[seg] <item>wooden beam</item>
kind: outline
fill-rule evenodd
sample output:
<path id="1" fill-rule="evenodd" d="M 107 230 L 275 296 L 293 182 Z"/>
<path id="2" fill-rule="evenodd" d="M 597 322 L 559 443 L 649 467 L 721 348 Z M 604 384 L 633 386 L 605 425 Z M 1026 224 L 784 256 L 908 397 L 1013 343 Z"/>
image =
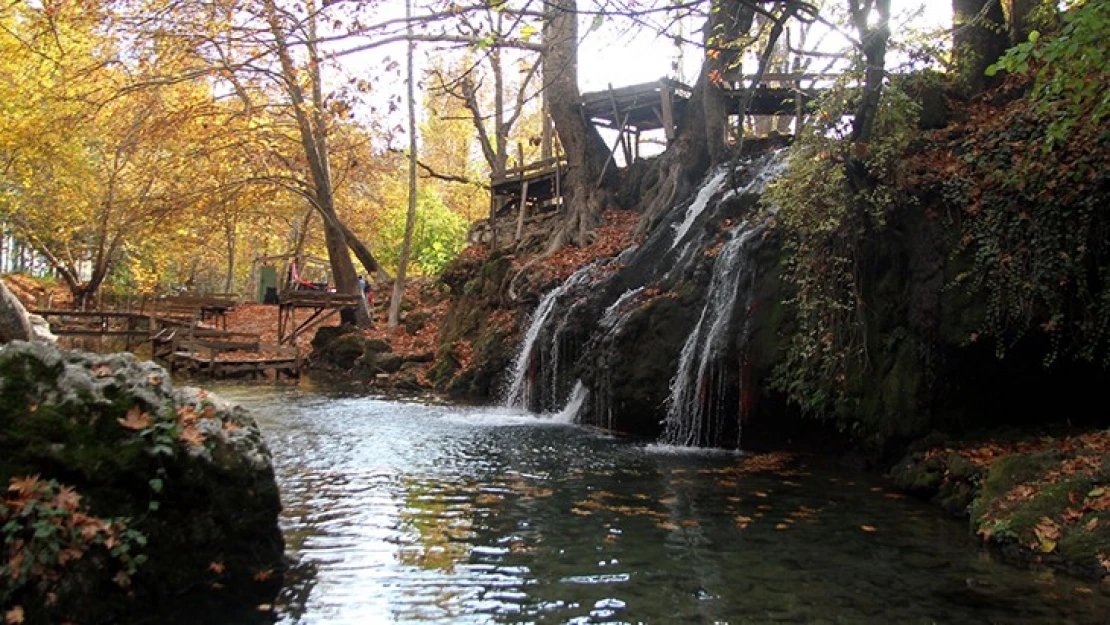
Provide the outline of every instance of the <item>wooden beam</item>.
<path id="1" fill-rule="evenodd" d="M 672 92 L 670 88 L 664 87 L 660 93 L 662 113 L 661 119 L 668 144 L 675 138 L 674 112 L 673 107 Z"/>
<path id="2" fill-rule="evenodd" d="M 516 231 L 515 236 L 515 240 L 518 244 L 522 237 L 526 211 L 528 192 L 529 180 L 524 180 L 522 184 L 521 196 L 519 204 L 519 211 Z"/>

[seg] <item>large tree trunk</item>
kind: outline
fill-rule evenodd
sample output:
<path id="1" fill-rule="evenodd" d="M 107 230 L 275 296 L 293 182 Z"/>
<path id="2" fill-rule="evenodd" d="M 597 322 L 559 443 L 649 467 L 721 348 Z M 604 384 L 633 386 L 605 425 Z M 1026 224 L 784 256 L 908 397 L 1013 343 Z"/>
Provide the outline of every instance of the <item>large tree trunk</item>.
<path id="1" fill-rule="evenodd" d="M 953 61 L 970 95 L 974 95 L 984 92 L 992 82 L 985 74 L 987 67 L 996 62 L 1009 46 L 1009 39 L 1006 30 L 1001 0 L 952 0 L 953 16 Z"/>
<path id="2" fill-rule="evenodd" d="M 641 233 L 650 230 L 659 217 L 692 192 L 698 178 L 704 175 L 708 167 L 728 160 L 727 128 L 733 100 L 722 89 L 727 74 L 740 74 L 739 62 L 745 49 L 730 45 L 749 33 L 756 13 L 753 8 L 740 0 L 715 0 L 703 31 L 708 52 L 673 141 L 661 158 L 656 161 L 653 183 L 642 194 L 643 215 L 636 229 Z"/>
<path id="3" fill-rule="evenodd" d="M 754 9 L 739 0 L 717 0 L 712 6 L 710 16 L 705 25 L 703 31 L 707 54 L 698 84 L 701 89 L 701 106 L 703 118 L 704 144 L 708 152 L 711 166 L 728 160 L 728 118 L 730 113 L 738 112 L 733 105 L 735 101 L 727 96 L 722 87 L 725 81 L 739 78 L 742 73 L 741 65 L 744 48 L 739 47 L 739 39 L 750 31 L 755 15 Z"/>
<path id="4" fill-rule="evenodd" d="M 608 150 L 596 128 L 585 119 L 581 104 L 581 95 L 578 87 L 577 28 L 576 0 L 548 0 L 544 23 L 543 81 L 556 131 L 568 161 L 568 172 L 563 184 L 563 198 L 566 214 L 563 224 L 552 240 L 549 249 L 554 250 L 566 243 L 579 245 L 588 243 L 591 232 L 600 222 L 600 215 L 608 204 L 608 195 L 600 178 Z"/>
<path id="5" fill-rule="evenodd" d="M 270 28 L 282 70 L 280 77 L 283 87 L 290 98 L 311 177 L 311 190 L 315 207 L 322 215 L 327 249 L 337 292 L 361 295 L 354 266 L 348 250 L 348 243 L 335 209 L 322 89 L 321 62 L 316 46 L 315 16 L 308 18 L 309 35 L 306 47 L 309 55 L 308 73 L 310 89 L 311 105 L 306 102 L 305 92 L 280 21 L 277 7 L 273 0 L 268 0 L 266 4 Z M 356 323 L 363 327 L 369 326 L 369 317 L 356 308 L 353 314 L 348 308 L 342 312 L 342 320 L 346 323 Z M 310 5 L 310 13 L 316 10 Z"/>

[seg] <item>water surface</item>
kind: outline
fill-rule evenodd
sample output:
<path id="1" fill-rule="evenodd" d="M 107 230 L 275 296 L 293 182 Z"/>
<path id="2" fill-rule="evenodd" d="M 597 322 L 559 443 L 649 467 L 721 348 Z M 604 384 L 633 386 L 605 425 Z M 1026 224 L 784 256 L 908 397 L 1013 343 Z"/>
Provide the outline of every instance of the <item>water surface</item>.
<path id="1" fill-rule="evenodd" d="M 722 452 L 695 452 L 638 445 L 564 424 L 498 409 L 437 406 L 320 393 L 297 388 L 223 387 L 217 391 L 251 408 L 271 445 L 284 506 L 282 521 L 288 548 L 298 562 L 277 605 L 281 623 L 1107 623 L 1110 601 L 1104 589 L 1047 571 L 1028 571 L 997 563 L 958 523 L 941 517 L 933 507 L 888 493 L 874 477 L 815 460 L 756 474 L 742 470 L 762 461 Z"/>

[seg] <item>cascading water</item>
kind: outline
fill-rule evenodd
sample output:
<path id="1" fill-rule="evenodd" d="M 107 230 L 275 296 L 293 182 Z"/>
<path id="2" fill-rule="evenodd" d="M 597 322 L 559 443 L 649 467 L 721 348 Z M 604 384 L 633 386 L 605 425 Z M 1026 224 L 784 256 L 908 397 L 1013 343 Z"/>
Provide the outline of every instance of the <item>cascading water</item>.
<path id="1" fill-rule="evenodd" d="M 689 446 L 713 445 L 723 428 L 716 420 L 724 412 L 719 403 L 723 395 L 723 371 L 716 366 L 726 352 L 734 334 L 730 331 L 738 300 L 742 299 L 744 310 L 750 302 L 751 284 L 754 273 L 750 261 L 753 250 L 765 228 L 744 222 L 730 231 L 730 238 L 721 249 L 716 259 L 704 306 L 697 322 L 682 348 L 678 368 L 671 382 L 665 428 L 662 440 L 663 444 Z"/>
<path id="2" fill-rule="evenodd" d="M 734 318 L 750 306 L 756 269 L 753 255 L 765 230 L 751 215 L 766 185 L 785 168 L 783 153 L 760 156 L 735 173 L 740 185 L 728 189 L 728 169 L 713 170 L 691 199 L 675 207 L 648 237 L 616 258 L 586 266 L 540 299 L 513 363 L 504 403 L 510 407 L 546 412 L 603 427 L 647 434 L 654 428 L 644 425 L 643 414 L 665 427 L 660 442 L 683 446 L 725 445 L 722 434 L 737 432 L 736 409 L 725 399 L 734 397 L 737 384 L 743 385 L 734 363 L 725 357 L 744 344 L 748 322 L 740 326 Z M 695 324 L 692 313 L 703 299 L 705 303 Z M 729 225 L 742 218 L 753 219 L 730 229 Z M 710 284 L 703 298 L 699 293 L 706 280 Z"/>
<path id="3" fill-rule="evenodd" d="M 533 405 L 532 398 L 533 387 L 530 373 L 536 356 L 537 341 L 552 315 L 560 298 L 587 282 L 597 264 L 590 264 L 579 269 L 560 285 L 543 296 L 534 312 L 518 353 L 514 360 L 512 373 L 505 399 L 505 405 L 514 408 L 528 409 Z"/>
<path id="4" fill-rule="evenodd" d="M 683 221 L 674 226 L 675 234 L 671 247 L 673 249 L 683 240 L 693 224 L 708 206 L 711 199 L 720 189 L 728 177 L 728 169 L 722 168 L 713 175 L 699 190 L 695 198 L 687 208 Z"/>
<path id="5" fill-rule="evenodd" d="M 574 386 L 566 406 L 553 417 L 554 421 L 562 423 L 572 423 L 576 422 L 578 415 L 589 396 L 589 391 L 580 380 L 577 380 Z"/>

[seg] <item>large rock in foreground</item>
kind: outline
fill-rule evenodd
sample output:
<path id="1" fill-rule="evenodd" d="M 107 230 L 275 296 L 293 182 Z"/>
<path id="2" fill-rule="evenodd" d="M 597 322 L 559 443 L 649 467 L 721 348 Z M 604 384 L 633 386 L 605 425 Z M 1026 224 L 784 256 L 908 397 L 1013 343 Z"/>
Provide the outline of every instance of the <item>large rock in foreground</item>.
<path id="1" fill-rule="evenodd" d="M 199 588 L 260 602 L 273 595 L 285 546 L 278 525 L 280 503 L 269 452 L 255 423 L 244 410 L 197 389 L 174 388 L 164 369 L 128 354 L 102 355 L 61 350 L 49 344 L 14 342 L 0 348 L 0 481 L 8 489 L 0 503 L 0 533 L 4 550 L 0 555 L 0 603 L 5 611 L 18 610 L 27 623 L 108 622 Z"/>

